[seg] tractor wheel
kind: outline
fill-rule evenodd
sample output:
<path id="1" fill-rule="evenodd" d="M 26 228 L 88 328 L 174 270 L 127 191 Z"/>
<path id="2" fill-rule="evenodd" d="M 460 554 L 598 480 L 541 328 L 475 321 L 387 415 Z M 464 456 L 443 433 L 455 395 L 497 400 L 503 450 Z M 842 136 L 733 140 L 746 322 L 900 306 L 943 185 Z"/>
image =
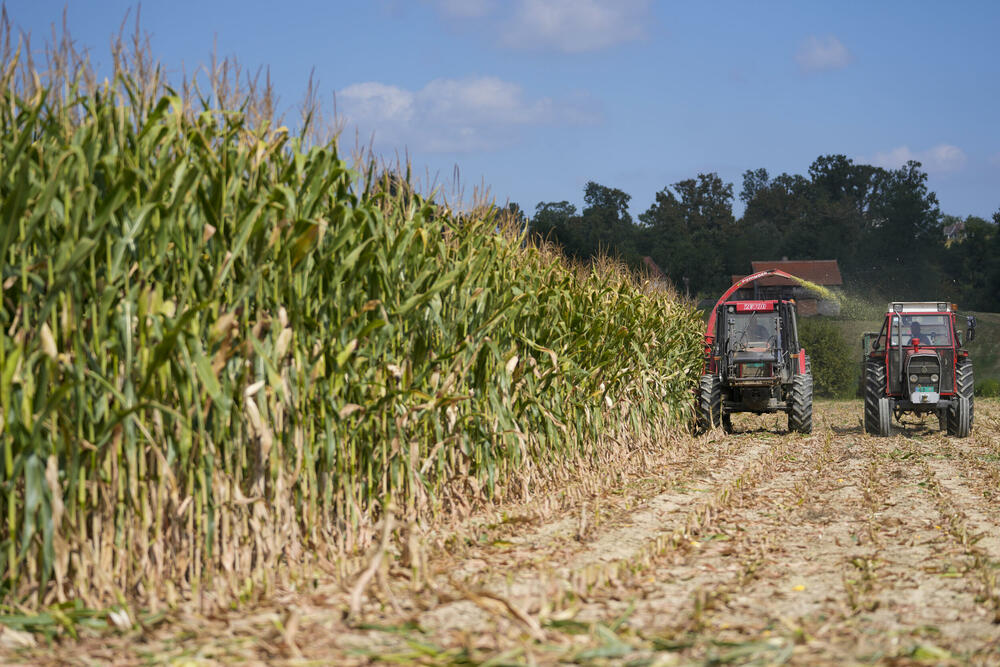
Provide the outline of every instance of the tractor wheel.
<path id="1" fill-rule="evenodd" d="M 788 393 L 789 410 L 788 415 L 788 428 L 790 432 L 811 433 L 812 426 L 813 381 L 811 375 L 795 374 L 793 378 L 791 387 Z"/>
<path id="2" fill-rule="evenodd" d="M 725 433 L 729 434 L 733 433 L 732 415 L 728 413 L 724 413 L 721 418 L 722 427 Z"/>
<path id="3" fill-rule="evenodd" d="M 721 379 L 715 375 L 702 375 L 700 382 L 698 400 L 696 408 L 698 427 L 700 431 L 706 431 L 714 427 L 720 426 L 722 418 L 722 408 Z"/>
<path id="4" fill-rule="evenodd" d="M 963 438 L 968 437 L 971 432 L 971 411 L 972 405 L 968 398 L 962 396 L 958 396 L 954 405 L 948 409 L 947 428 L 947 433 L 952 436 Z"/>
<path id="5" fill-rule="evenodd" d="M 884 365 L 880 363 L 867 363 L 865 369 L 864 426 L 866 433 L 885 437 L 891 435 L 891 410 L 888 398 L 885 396 L 886 378 Z"/>
<path id="6" fill-rule="evenodd" d="M 973 368 L 971 360 L 967 359 L 956 364 L 956 376 L 959 394 L 968 398 L 969 404 L 969 433 L 971 434 L 974 422 L 974 385 Z"/>
<path id="7" fill-rule="evenodd" d="M 949 408 L 947 416 L 947 434 L 961 438 L 969 437 L 972 430 L 974 415 L 974 403 L 973 390 L 974 384 L 972 362 L 967 361 L 956 363 L 956 404 Z"/>

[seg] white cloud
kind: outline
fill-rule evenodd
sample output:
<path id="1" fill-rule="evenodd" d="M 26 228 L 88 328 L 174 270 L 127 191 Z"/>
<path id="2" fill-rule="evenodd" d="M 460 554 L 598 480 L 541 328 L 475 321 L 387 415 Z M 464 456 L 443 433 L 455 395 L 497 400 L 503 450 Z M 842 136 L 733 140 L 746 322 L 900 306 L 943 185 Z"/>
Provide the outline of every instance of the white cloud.
<path id="1" fill-rule="evenodd" d="M 533 50 L 557 50 L 569 53 L 576 53 L 599 50 L 621 43 L 642 39 L 645 35 L 645 25 L 648 19 L 649 2 L 645 0 L 520 0 L 511 21 L 501 33 L 502 44 L 516 48 L 525 48 Z"/>
<path id="2" fill-rule="evenodd" d="M 366 137 L 374 132 L 376 144 L 381 150 L 404 147 L 431 152 L 461 152 L 496 149 L 516 142 L 520 128 L 561 123 L 582 124 L 594 121 L 594 115 L 585 108 L 544 98 L 529 100 L 519 85 L 493 77 L 479 77 L 464 79 L 434 79 L 418 91 L 409 91 L 398 87 L 375 82 L 358 83 L 347 87 L 337 93 L 337 106 L 341 121 L 349 128 L 358 128 L 360 136 Z"/>
<path id="3" fill-rule="evenodd" d="M 397 123 L 406 123 L 412 118 L 414 109 L 414 94 L 397 87 L 375 82 L 352 84 L 338 93 L 338 99 L 344 102 L 350 108 L 352 117 L 363 118 L 376 117 L 386 121 Z"/>
<path id="4" fill-rule="evenodd" d="M 576 53 L 600 50 L 619 44 L 644 38 L 650 19 L 651 0 L 510 0 L 504 3 L 493 0 L 430 0 L 444 16 L 459 19 L 489 19 L 491 31 L 498 31 L 500 44 L 508 48 Z"/>
<path id="5" fill-rule="evenodd" d="M 948 144 L 940 144 L 923 151 L 913 151 L 907 146 L 901 146 L 885 152 L 878 152 L 868 161 L 875 165 L 889 169 L 895 169 L 901 167 L 908 161 L 913 160 L 921 163 L 925 171 L 929 173 L 949 173 L 961 170 L 967 162 L 967 155 L 963 150 L 956 146 Z"/>
<path id="6" fill-rule="evenodd" d="M 853 57 L 845 45 L 832 35 L 821 38 L 816 36 L 807 37 L 801 44 L 796 54 L 796 59 L 802 72 L 809 73 L 830 70 L 842 69 L 852 62 Z"/>

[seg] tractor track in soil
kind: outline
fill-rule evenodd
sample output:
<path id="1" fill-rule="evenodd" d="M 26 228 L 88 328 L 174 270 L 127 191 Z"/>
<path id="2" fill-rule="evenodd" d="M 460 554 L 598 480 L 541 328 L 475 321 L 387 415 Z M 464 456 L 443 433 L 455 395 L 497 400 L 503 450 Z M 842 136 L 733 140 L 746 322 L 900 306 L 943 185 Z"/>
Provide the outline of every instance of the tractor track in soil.
<path id="1" fill-rule="evenodd" d="M 531 503 L 475 516 L 438 535 L 420 579 L 397 564 L 384 567 L 372 585 L 360 617 L 347 621 L 345 588 L 320 581 L 310 592 L 288 593 L 268 605 L 208 617 L 179 614 L 162 626 L 128 636 L 86 638 L 18 656 L 28 662 L 47 661 L 149 663 L 176 660 L 281 664 L 555 664 L 572 662 L 586 664 L 1000 664 L 1000 518 L 992 507 L 1000 491 L 1000 403 L 978 401 L 974 437 L 960 441 L 943 436 L 929 420 L 906 423 L 889 438 L 871 438 L 860 427 L 861 401 L 817 403 L 813 434 L 786 434 L 783 419 L 739 416 L 733 436 L 718 431 L 682 441 L 641 476 L 623 477 L 609 470 L 605 486 L 570 501 L 538 498 Z"/>

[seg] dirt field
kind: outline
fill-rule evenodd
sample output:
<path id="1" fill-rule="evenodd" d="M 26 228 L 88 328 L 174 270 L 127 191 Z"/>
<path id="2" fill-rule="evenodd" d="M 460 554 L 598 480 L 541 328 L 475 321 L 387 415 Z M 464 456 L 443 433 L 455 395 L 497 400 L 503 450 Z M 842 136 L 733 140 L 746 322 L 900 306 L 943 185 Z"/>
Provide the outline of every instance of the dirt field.
<path id="1" fill-rule="evenodd" d="M 587 664 L 824 664 L 859 663 L 1000 664 L 1000 514 L 993 508 L 1000 491 L 1000 403 L 977 401 L 974 438 L 951 440 L 937 431 L 937 419 L 910 420 L 896 436 L 878 440 L 862 433 L 860 402 L 818 403 L 813 435 L 786 435 L 784 417 L 738 417 L 736 436 L 718 432 L 668 443 L 638 477 L 607 470 L 597 492 L 578 494 L 571 488 L 465 521 L 446 533 L 424 536 L 429 547 L 387 557 L 373 575 L 358 613 L 349 619 L 350 591 L 317 578 L 308 594 L 290 594 L 275 605 L 210 617 L 181 613 L 154 628 L 30 649 L 5 656 L 21 660 L 213 663 L 245 660 L 273 664 L 546 664 L 568 662 Z"/>

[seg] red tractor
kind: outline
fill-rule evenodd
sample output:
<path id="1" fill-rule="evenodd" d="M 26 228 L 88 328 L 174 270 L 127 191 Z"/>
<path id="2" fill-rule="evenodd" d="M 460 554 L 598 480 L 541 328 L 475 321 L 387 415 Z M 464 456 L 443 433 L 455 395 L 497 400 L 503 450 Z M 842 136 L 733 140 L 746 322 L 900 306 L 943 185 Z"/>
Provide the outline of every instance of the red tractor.
<path id="1" fill-rule="evenodd" d="M 956 305 L 944 302 L 891 302 L 888 308 L 881 331 L 877 334 L 865 334 L 866 350 L 864 365 L 864 428 L 867 433 L 882 436 L 891 435 L 891 417 L 899 421 L 903 414 L 937 413 L 940 428 L 950 435 L 964 438 L 971 434 L 973 423 L 973 367 L 956 326 Z M 966 340 L 971 341 L 975 336 L 975 317 L 969 315 Z"/>
<path id="2" fill-rule="evenodd" d="M 777 275 L 796 280 L 795 276 L 773 269 L 748 276 L 735 283 L 718 301 L 710 314 L 706 331 L 704 367 L 697 395 L 696 418 L 700 431 L 721 425 L 727 433 L 732 432 L 731 414 L 739 412 L 764 413 L 787 412 L 789 431 L 811 433 L 813 385 L 810 365 L 804 349 L 799 346 L 795 302 L 791 299 L 726 301 L 740 287 L 767 275 Z"/>

